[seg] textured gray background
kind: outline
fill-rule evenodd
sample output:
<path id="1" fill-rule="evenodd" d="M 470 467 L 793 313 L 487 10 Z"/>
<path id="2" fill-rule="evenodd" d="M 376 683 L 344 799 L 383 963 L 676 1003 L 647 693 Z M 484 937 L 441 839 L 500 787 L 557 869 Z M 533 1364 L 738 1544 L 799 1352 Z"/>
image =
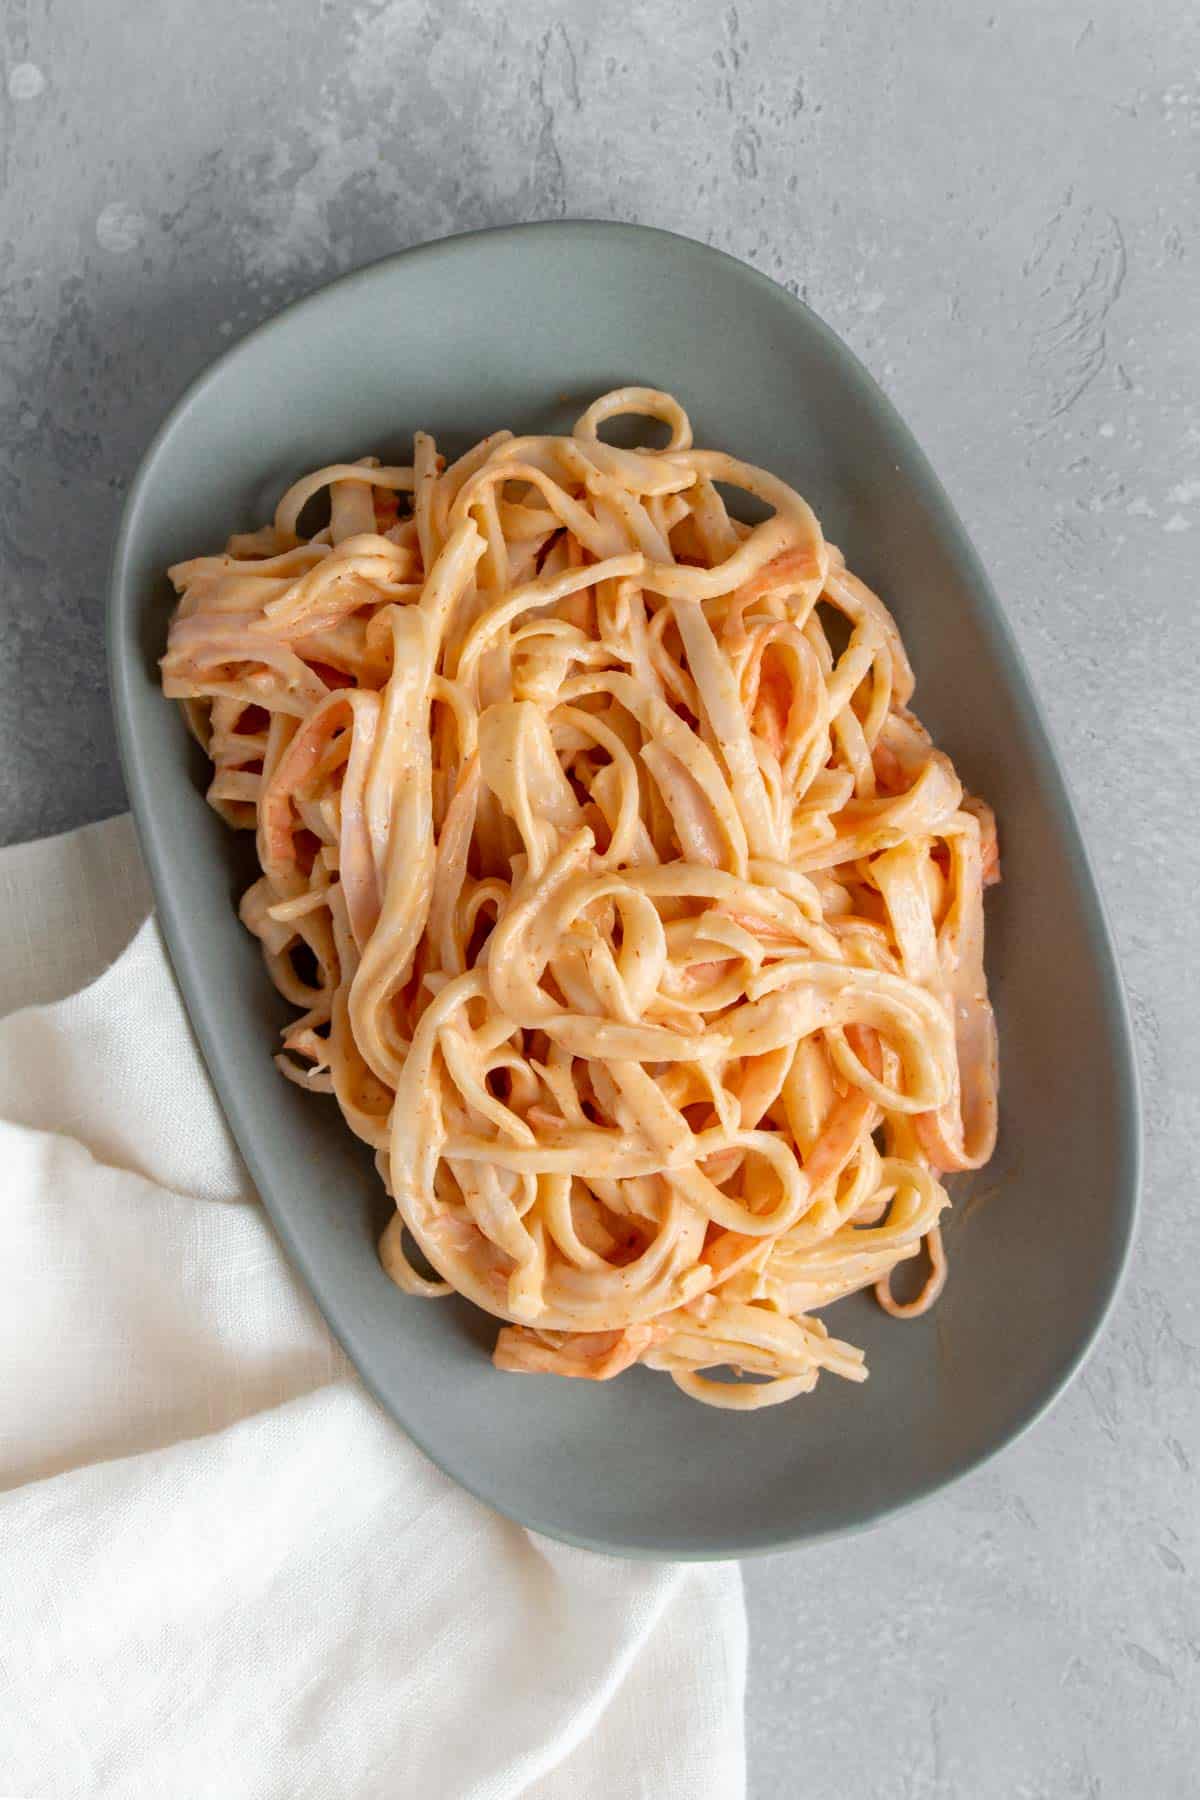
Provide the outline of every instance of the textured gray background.
<path id="1" fill-rule="evenodd" d="M 124 804 L 104 692 L 100 619 L 106 562 L 123 488 L 154 426 L 184 383 L 233 336 L 326 277 L 394 248 L 469 226 L 571 214 L 643 220 L 712 240 L 805 295 L 863 357 L 916 429 L 991 568 L 1062 746 L 1113 917 L 1136 1020 L 1149 1132 L 1144 1224 L 1130 1281 L 1107 1340 L 1054 1416 L 990 1471 L 874 1535 L 749 1566 L 751 1791 L 756 1800 L 1021 1800 L 1160 1800 L 1199 1792 L 1200 1363 L 1196 992 L 1186 973 L 1197 893 L 1195 584 L 1200 527 L 1200 24 L 1194 0 L 875 1 L 855 8 L 771 0 L 548 4 L 242 4 L 240 0 L 6 0 L 0 109 L 0 643 L 0 839 L 16 840 L 107 814 Z"/>

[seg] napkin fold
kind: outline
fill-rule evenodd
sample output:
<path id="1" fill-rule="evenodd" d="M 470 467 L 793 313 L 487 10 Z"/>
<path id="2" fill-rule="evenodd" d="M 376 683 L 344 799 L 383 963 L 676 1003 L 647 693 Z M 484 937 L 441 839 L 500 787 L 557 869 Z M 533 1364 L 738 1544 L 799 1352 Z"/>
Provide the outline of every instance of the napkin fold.
<path id="1" fill-rule="evenodd" d="M 420 1454 L 366 1393 L 283 1256 L 225 1126 L 170 975 L 131 826 L 125 818 L 0 854 L 0 1796 L 35 1800 L 481 1800 L 738 1800 L 745 1790 L 742 1715 L 747 1639 L 738 1568 L 628 1563 L 557 1545 L 512 1525 L 457 1488 Z"/>

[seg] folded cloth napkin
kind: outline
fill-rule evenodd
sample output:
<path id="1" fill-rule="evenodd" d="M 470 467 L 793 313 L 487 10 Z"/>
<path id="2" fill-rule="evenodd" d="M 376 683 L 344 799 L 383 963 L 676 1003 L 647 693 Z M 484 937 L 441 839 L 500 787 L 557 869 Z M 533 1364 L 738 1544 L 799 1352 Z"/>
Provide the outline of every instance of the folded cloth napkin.
<path id="1" fill-rule="evenodd" d="M 490 1512 L 430 1465 L 364 1391 L 283 1257 L 230 1139 L 175 992 L 128 820 L 0 854 L 0 1425 L 0 1795 L 39 1800 L 239 1800 L 243 1797 L 596 1800 L 735 1800 L 744 1793 L 745 1621 L 738 1568 L 625 1563 L 543 1541 Z"/>

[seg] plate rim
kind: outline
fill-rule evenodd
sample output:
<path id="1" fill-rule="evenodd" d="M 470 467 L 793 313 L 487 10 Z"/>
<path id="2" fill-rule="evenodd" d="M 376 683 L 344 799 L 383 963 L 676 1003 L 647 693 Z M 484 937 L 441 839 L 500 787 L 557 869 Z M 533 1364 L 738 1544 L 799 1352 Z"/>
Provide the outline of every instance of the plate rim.
<path id="1" fill-rule="evenodd" d="M 1142 1098 L 1131 1015 L 1101 886 L 1083 836 L 1062 759 L 1006 613 L 955 507 L 908 424 L 848 344 L 804 300 L 738 257 L 680 233 L 631 222 L 577 217 L 466 230 L 402 248 L 348 270 L 278 309 L 210 360 L 169 406 L 128 485 L 107 575 L 105 634 L 107 674 L 122 773 L 176 984 L 214 1089 L 277 1238 L 361 1381 L 413 1444 L 464 1491 L 523 1527 L 579 1548 L 634 1560 L 717 1561 L 783 1552 L 870 1530 L 943 1492 L 1021 1440 L 1058 1402 L 1082 1369 L 1109 1324 L 1127 1278 L 1141 1212 L 1144 1147 Z M 1104 1011 L 1110 1020 L 1120 1165 L 1114 1172 L 1120 1240 L 1106 1270 L 1099 1304 L 1085 1331 L 1041 1395 L 999 1435 L 898 1499 L 884 1502 L 858 1518 L 796 1533 L 768 1533 L 749 1541 L 738 1536 L 736 1522 L 717 1540 L 659 1546 L 578 1532 L 503 1509 L 466 1468 L 433 1449 L 360 1363 L 321 1297 L 319 1273 L 296 1241 L 285 1210 L 274 1206 L 269 1175 L 240 1126 L 242 1108 L 226 1086 L 200 983 L 194 989 L 185 923 L 175 901 L 155 806 L 143 776 L 134 718 L 134 663 L 121 634 L 136 612 L 128 562 L 161 451 L 205 392 L 240 356 L 302 314 L 403 264 L 460 255 L 493 239 L 589 238 L 595 235 L 666 248 L 702 262 L 731 266 L 738 278 L 787 303 L 856 390 L 902 443 L 917 486 L 929 497 L 977 599 L 976 617 L 1004 671 L 1006 685 L 1038 762 L 1040 780 L 1078 892 Z"/>

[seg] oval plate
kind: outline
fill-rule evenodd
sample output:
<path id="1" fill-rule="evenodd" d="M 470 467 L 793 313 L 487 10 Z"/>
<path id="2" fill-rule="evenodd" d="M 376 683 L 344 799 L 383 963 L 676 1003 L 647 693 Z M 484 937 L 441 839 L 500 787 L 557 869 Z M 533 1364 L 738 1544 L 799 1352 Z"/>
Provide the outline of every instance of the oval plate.
<path id="1" fill-rule="evenodd" d="M 143 461 L 126 505 L 111 577 L 108 655 L 124 768 L 174 967 L 226 1114 L 285 1247 L 362 1376 L 415 1442 L 462 1485 L 520 1523 L 576 1544 L 632 1555 L 722 1557 L 789 1545 L 865 1525 L 940 1488 L 1019 1435 L 1060 1392 L 1096 1336 L 1112 1300 L 1132 1236 L 1139 1157 L 1139 1118 L 1127 1020 L 1108 933 L 1062 776 L 1001 610 L 949 501 L 902 421 L 848 349 L 801 303 L 739 262 L 687 240 L 638 227 L 570 222 L 477 233 L 413 250 L 346 277 L 289 309 L 222 356 L 174 408 Z M 497 1324 L 457 1299 L 432 1304 L 400 1295 L 381 1270 L 374 1247 L 388 1207 L 370 1161 L 329 1100 L 302 1095 L 270 1062 L 286 1009 L 233 909 L 253 872 L 251 843 L 229 832 L 204 803 L 205 763 L 156 681 L 173 598 L 163 570 L 264 521 L 289 480 L 315 466 L 373 451 L 404 456 L 417 426 L 454 452 L 493 429 L 563 430 L 597 393 L 631 381 L 674 390 L 706 442 L 781 474 L 808 498 L 854 570 L 893 607 L 917 669 L 916 707 L 969 786 L 994 802 L 1000 823 L 1005 882 L 989 899 L 989 962 L 1002 1040 L 1002 1137 L 992 1166 L 953 1187 L 949 1289 L 930 1317 L 895 1323 L 861 1295 L 836 1307 L 833 1329 L 866 1348 L 872 1379 L 855 1388 L 826 1375 L 814 1396 L 748 1416 L 711 1410 L 686 1399 L 667 1378 L 638 1369 L 608 1385 L 496 1373 L 488 1360 Z"/>

